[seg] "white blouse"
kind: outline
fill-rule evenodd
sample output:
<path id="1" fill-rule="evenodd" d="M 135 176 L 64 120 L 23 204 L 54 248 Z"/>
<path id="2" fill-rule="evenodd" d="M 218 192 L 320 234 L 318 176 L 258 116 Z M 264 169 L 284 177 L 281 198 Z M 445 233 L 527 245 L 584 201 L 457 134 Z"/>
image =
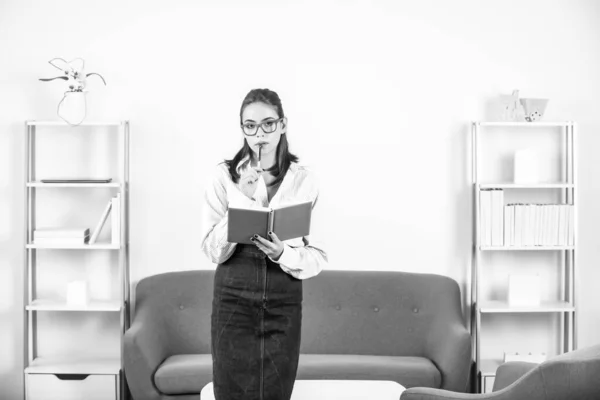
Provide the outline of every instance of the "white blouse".
<path id="1" fill-rule="evenodd" d="M 318 182 L 314 173 L 306 167 L 292 163 L 278 189 L 269 204 L 267 193 L 267 187 L 263 177 L 259 173 L 259 178 L 253 199 L 248 198 L 231 179 L 228 169 L 227 164 L 223 162 L 217 165 L 213 173 L 212 179 L 205 191 L 201 225 L 202 251 L 214 263 L 223 263 L 233 254 L 237 243 L 231 243 L 227 241 L 228 207 L 242 207 L 246 208 L 263 207 L 276 207 L 303 201 L 313 201 L 313 208 L 311 220 L 311 235 L 283 241 L 284 245 L 284 250 L 279 259 L 275 260 L 269 257 L 272 261 L 279 264 L 283 271 L 298 279 L 305 279 L 318 275 L 326 266 L 328 262 L 328 257 L 321 242 L 316 241 L 313 234 L 315 224 L 315 207 L 319 194 Z M 250 157 L 246 156 L 236 167 L 241 176 L 250 166 Z"/>

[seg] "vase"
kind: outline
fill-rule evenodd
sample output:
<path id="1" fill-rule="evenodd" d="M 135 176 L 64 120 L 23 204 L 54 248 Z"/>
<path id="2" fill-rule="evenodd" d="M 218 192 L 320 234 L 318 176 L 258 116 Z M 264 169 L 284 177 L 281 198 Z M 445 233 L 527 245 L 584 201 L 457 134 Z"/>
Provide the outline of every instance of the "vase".
<path id="1" fill-rule="evenodd" d="M 86 113 L 86 92 L 73 92 L 69 91 L 65 92 L 64 96 L 58 106 L 58 116 L 71 125 L 78 125 L 85 119 Z"/>

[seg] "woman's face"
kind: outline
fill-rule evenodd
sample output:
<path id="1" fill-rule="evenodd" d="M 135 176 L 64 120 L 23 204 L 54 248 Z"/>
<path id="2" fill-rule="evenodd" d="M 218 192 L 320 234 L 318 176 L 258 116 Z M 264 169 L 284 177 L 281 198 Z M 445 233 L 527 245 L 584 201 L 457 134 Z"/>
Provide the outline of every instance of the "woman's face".
<path id="1" fill-rule="evenodd" d="M 281 135 L 286 133 L 287 119 L 285 118 L 276 122 L 279 118 L 275 108 L 262 102 L 256 102 L 248 105 L 244 108 L 242 115 L 242 124 L 246 125 L 250 128 L 256 129 L 256 134 L 253 136 L 248 136 L 244 133 L 242 133 L 253 152 L 258 156 L 259 144 L 262 144 L 261 156 L 276 151 Z M 273 127 L 276 129 L 271 133 L 265 133 L 265 129 L 269 132 L 269 127 Z M 264 127 L 259 124 L 266 123 Z"/>

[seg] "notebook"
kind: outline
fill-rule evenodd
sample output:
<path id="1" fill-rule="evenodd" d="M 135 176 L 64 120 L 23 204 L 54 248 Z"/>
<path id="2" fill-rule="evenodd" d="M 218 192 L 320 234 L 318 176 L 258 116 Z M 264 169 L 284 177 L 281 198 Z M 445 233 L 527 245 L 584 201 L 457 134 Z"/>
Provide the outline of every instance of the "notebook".
<path id="1" fill-rule="evenodd" d="M 249 239 L 255 234 L 267 239 L 270 239 L 267 232 L 272 231 L 283 241 L 309 235 L 310 230 L 312 207 L 313 201 L 308 201 L 275 208 L 263 208 L 251 209 L 230 207 L 228 210 L 228 239 L 229 243 L 255 244 Z"/>

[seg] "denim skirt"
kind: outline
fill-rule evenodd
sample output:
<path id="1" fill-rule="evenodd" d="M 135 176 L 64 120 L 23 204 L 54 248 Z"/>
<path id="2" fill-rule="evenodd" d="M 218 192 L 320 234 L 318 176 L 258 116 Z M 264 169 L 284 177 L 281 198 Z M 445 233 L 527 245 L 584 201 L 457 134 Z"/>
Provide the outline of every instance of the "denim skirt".
<path id="1" fill-rule="evenodd" d="M 211 321 L 211 348 L 213 367 L 213 385 L 215 400 L 290 400 L 296 376 L 300 349 L 302 309 L 302 281 L 286 273 L 254 245 L 238 244 L 232 256 L 223 263 L 218 264 L 215 274 Z"/>

